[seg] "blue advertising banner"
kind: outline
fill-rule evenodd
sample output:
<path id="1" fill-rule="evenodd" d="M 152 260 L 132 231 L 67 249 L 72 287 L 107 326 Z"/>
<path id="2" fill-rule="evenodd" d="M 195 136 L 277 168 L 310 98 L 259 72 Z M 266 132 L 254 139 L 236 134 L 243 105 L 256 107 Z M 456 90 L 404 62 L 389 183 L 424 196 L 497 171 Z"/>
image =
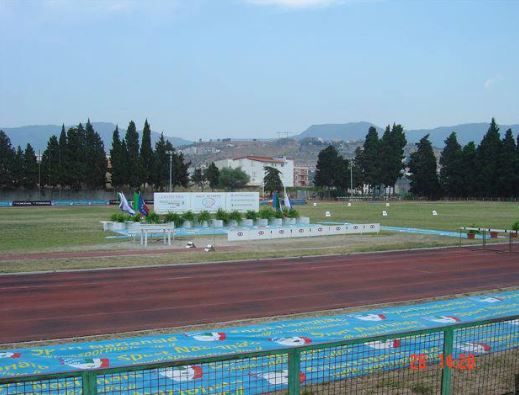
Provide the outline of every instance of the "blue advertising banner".
<path id="1" fill-rule="evenodd" d="M 37 347 L 0 350 L 0 377 L 115 367 L 252 351 L 269 350 L 430 328 L 452 324 L 508 316 L 519 313 L 519 290 L 363 311 L 345 314 L 285 320 L 254 325 L 181 333 L 176 333 L 88 342 L 69 343 Z M 121 388 L 129 391 L 133 382 L 139 381 L 139 388 L 131 391 L 134 395 L 155 393 L 151 389 L 158 381 L 171 386 L 171 394 L 239 393 L 248 394 L 287 389 L 288 380 L 287 361 L 279 356 L 269 356 L 257 361 L 247 360 L 161 369 L 150 372 L 136 372 L 131 375 L 104 376 L 99 383 L 103 393 L 120 393 Z M 430 337 L 424 350 L 422 340 L 413 337 L 401 338 L 397 336 L 386 341 L 362 343 L 354 353 L 350 347 L 321 350 L 318 354 L 306 353 L 302 356 L 300 382 L 313 383 L 337 380 L 368 374 L 378 368 L 387 369 L 408 368 L 410 354 L 419 352 L 437 357 L 442 351 L 441 337 Z M 481 355 L 519 346 L 519 319 L 498 325 L 490 331 L 464 330 L 462 341 L 456 342 L 455 357 L 461 353 Z M 0 386 L 0 394 L 16 393 L 16 385 Z M 223 387 L 217 392 L 207 390 L 216 383 Z M 63 380 L 62 387 L 71 386 Z"/>

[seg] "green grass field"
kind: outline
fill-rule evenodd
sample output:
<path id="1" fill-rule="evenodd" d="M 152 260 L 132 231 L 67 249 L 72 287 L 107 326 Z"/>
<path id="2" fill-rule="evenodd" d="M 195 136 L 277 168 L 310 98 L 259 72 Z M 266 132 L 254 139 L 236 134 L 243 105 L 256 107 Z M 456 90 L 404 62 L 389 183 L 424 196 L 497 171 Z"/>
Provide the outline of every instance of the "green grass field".
<path id="1" fill-rule="evenodd" d="M 387 209 L 384 203 L 354 202 L 352 207 L 347 207 L 345 203 L 319 203 L 315 208 L 311 204 L 296 207 L 301 214 L 310 217 L 312 221 L 342 221 L 363 223 L 372 222 L 379 222 L 384 225 L 450 230 L 455 230 L 459 227 L 474 225 L 501 228 L 509 228 L 515 220 L 519 220 L 519 203 L 474 202 L 393 202 Z M 0 209 L 0 253 L 12 253 L 97 248 L 107 248 L 107 244 L 119 242 L 116 240 L 106 238 L 99 221 L 108 219 L 112 213 L 118 212 L 117 207 L 62 207 L 4 208 Z M 332 217 L 326 219 L 324 211 L 331 211 Z M 388 210 L 389 217 L 382 217 L 382 210 Z M 432 210 L 438 211 L 439 216 L 432 216 Z"/>

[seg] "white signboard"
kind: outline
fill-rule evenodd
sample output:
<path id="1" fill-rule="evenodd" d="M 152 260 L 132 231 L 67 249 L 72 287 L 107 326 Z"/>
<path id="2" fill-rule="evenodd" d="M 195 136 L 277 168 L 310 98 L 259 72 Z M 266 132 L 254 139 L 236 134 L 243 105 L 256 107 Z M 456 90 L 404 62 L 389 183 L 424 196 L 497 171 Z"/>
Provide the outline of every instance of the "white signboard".
<path id="1" fill-rule="evenodd" d="M 227 211 L 236 211 L 245 212 L 249 210 L 259 211 L 259 192 L 201 192 L 187 193 L 154 193 L 154 211 L 159 214 L 165 214 L 171 212 L 182 213 L 180 212 L 192 211 L 196 213 L 206 210 L 212 213 L 216 212 L 220 208 Z"/>
<path id="2" fill-rule="evenodd" d="M 285 238 L 306 237 L 329 235 L 360 234 L 367 233 L 378 233 L 380 230 L 380 224 L 349 224 L 347 225 L 334 225 L 328 226 L 323 225 L 301 226 L 286 227 L 247 229 L 232 229 L 228 231 L 228 241 L 252 240 L 271 239 Z"/>

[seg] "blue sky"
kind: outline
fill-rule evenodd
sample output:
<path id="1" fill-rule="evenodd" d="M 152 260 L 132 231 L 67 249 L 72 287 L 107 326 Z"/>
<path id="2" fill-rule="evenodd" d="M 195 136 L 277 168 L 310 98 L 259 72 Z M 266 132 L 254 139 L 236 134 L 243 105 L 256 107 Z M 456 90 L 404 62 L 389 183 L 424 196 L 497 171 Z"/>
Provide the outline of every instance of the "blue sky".
<path id="1" fill-rule="evenodd" d="M 32 124 L 62 123 L 71 124 L 87 118 L 118 123 L 125 127 L 131 118 L 141 126 L 147 116 L 154 130 L 189 139 L 224 137 L 270 137 L 281 131 L 296 134 L 312 124 L 366 120 L 381 125 L 398 121 L 408 128 L 423 128 L 467 122 L 488 121 L 494 115 L 501 124 L 519 122 L 519 23 L 519 1 L 497 1 L 287 0 L 225 0 L 111 1 L 61 0 L 48 1 L 0 0 L 0 125 L 5 127 Z"/>

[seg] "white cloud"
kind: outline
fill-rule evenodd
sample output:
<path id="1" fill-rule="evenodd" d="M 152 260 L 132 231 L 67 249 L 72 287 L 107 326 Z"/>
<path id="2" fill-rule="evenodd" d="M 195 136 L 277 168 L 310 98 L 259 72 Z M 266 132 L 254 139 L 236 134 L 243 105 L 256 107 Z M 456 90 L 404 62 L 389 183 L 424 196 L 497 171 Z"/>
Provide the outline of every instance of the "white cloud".
<path id="1" fill-rule="evenodd" d="M 258 5 L 271 6 L 276 6 L 286 8 L 301 8 L 320 7 L 324 7 L 340 3 L 340 0 L 244 0 L 246 3 Z"/>
<path id="2" fill-rule="evenodd" d="M 487 79 L 484 83 L 484 88 L 487 89 L 492 89 L 496 84 L 504 79 L 502 75 L 498 74 L 497 73 L 494 77 Z"/>

